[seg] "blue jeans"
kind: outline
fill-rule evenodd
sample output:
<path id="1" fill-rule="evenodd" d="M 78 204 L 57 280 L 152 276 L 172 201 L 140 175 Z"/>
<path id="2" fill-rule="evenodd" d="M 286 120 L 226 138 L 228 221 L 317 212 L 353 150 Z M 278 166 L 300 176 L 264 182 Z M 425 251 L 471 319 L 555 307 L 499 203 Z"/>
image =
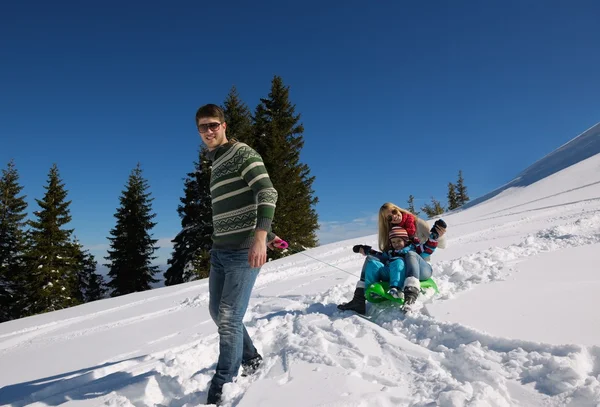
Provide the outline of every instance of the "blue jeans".
<path id="1" fill-rule="evenodd" d="M 406 254 L 404 259 L 406 264 L 406 277 L 414 277 L 421 281 L 431 278 L 432 274 L 432 268 L 430 264 L 421 257 L 418 253 L 411 251 Z"/>
<path id="2" fill-rule="evenodd" d="M 401 275 L 401 283 L 400 288 L 402 288 L 405 277 L 414 277 L 421 281 L 431 278 L 432 274 L 432 266 L 427 262 L 417 253 L 410 251 L 405 256 L 405 265 L 404 276 Z M 363 264 L 359 282 L 357 283 L 357 287 L 368 287 L 367 280 L 367 270 L 373 267 L 372 262 L 378 262 L 378 259 L 368 255 Z M 371 278 L 371 284 L 373 281 Z"/>
<path id="3" fill-rule="evenodd" d="M 247 309 L 252 290 L 260 269 L 250 267 L 248 260 L 248 249 L 240 250 L 220 250 L 212 249 L 211 254 L 211 264 L 209 278 L 209 312 L 218 329 L 219 337 L 219 356 L 215 373 L 210 386 L 219 389 L 227 382 L 231 382 L 241 366 L 242 360 L 247 360 L 255 357 L 258 353 L 243 323 L 243 318 Z"/>
<path id="4" fill-rule="evenodd" d="M 389 265 L 385 265 L 375 257 L 367 256 L 363 269 L 365 281 L 365 287 L 369 287 L 373 283 L 381 281 L 389 282 L 390 287 L 397 287 L 402 288 L 401 283 L 404 283 L 404 275 L 405 265 L 403 260 L 399 259 L 392 261 Z"/>

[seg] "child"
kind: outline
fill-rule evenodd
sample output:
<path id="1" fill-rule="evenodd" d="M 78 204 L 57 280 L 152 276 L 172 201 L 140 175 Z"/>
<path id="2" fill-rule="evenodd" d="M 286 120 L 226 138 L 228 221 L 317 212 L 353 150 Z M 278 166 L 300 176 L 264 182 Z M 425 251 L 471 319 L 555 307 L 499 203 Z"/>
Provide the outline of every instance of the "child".
<path id="1" fill-rule="evenodd" d="M 393 226 L 390 231 L 389 236 L 388 250 L 383 253 L 375 251 L 370 246 L 356 245 L 352 251 L 373 257 L 372 261 L 367 261 L 365 265 L 365 288 L 376 281 L 390 281 L 390 289 L 387 293 L 397 298 L 404 298 L 407 305 L 413 304 L 417 299 L 420 288 L 420 282 L 431 277 L 432 268 L 425 260 L 436 250 L 438 238 L 444 234 L 447 226 L 443 220 L 439 219 L 431 229 L 429 239 L 422 245 L 416 235 L 410 244 L 408 240 L 408 234 L 404 228 Z M 403 292 L 400 291 L 400 281 L 403 281 Z"/>
<path id="2" fill-rule="evenodd" d="M 407 230 L 398 226 L 393 226 L 390 231 L 388 237 L 388 250 L 382 253 L 372 249 L 370 246 L 360 245 L 354 246 L 353 251 L 361 254 L 371 256 L 377 259 L 369 263 L 370 266 L 365 270 L 365 286 L 369 287 L 372 283 L 380 281 L 389 281 L 390 285 L 388 293 L 395 298 L 403 298 L 403 294 L 400 287 L 400 282 L 404 280 L 404 276 L 405 266 L 403 258 L 408 250 L 410 250 L 409 241 L 409 236 Z"/>

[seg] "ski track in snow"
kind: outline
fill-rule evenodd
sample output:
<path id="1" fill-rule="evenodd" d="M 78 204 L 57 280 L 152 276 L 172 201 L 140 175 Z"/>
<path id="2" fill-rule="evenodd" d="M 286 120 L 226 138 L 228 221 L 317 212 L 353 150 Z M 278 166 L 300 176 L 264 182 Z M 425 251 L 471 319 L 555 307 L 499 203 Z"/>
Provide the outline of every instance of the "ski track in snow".
<path id="1" fill-rule="evenodd" d="M 147 303 L 173 296 L 180 296 L 182 291 L 176 291 L 171 293 L 156 296 L 137 301 L 130 302 L 110 308 L 87 314 L 56 321 L 19 330 L 4 334 L 0 334 L 0 355 L 18 347 L 25 346 L 30 346 L 34 343 L 43 343 L 49 340 L 60 340 L 79 335 L 84 335 L 122 325 L 130 324 L 170 312 L 174 311 L 179 307 L 174 307 L 166 310 L 139 315 L 110 324 L 100 325 L 93 328 L 72 332 L 66 335 L 44 337 L 54 331 L 85 321 L 96 319 L 105 315 L 123 311 L 129 308 L 134 308 Z M 206 285 L 198 285 L 184 288 L 183 291 L 193 291 L 201 289 Z M 38 341 L 36 338 L 42 336 Z"/>
<path id="2" fill-rule="evenodd" d="M 404 315 L 395 307 L 369 307 L 369 313 L 374 321 L 355 315 L 338 311 L 335 305 L 345 300 L 354 287 L 355 278 L 346 275 L 344 283 L 332 285 L 328 290 L 316 295 L 294 294 L 298 286 L 273 296 L 261 295 L 261 289 L 276 281 L 314 274 L 315 278 L 331 278 L 334 273 L 326 264 L 298 257 L 298 261 L 271 268 L 257 280 L 255 293 L 245 318 L 249 332 L 265 359 L 264 365 L 254 377 L 240 379 L 224 388 L 224 406 L 239 405 L 252 383 L 269 378 L 283 385 L 291 380 L 294 367 L 304 363 L 337 369 L 346 375 L 372 383 L 379 389 L 368 396 L 376 405 L 443 406 L 464 406 L 468 405 L 505 406 L 520 405 L 514 389 L 530 383 L 532 398 L 540 405 L 557 406 L 576 400 L 578 405 L 597 405 L 600 401 L 600 348 L 574 345 L 554 345 L 492 336 L 459 324 L 440 322 L 422 313 Z M 25 400 L 13 406 L 59 404 L 69 397 L 95 394 L 108 406 L 189 406 L 203 404 L 218 352 L 218 335 L 212 334 L 187 344 L 147 355 L 105 364 L 44 385 Z M 488 249 L 456 259 L 434 263 L 434 273 L 441 292 L 431 301 L 440 301 L 471 289 L 475 285 L 504 279 L 513 273 L 515 263 L 540 253 L 600 242 L 600 212 L 566 215 L 563 223 L 526 236 L 521 243 Z M 62 335 L 48 336 L 43 340 L 65 340 L 75 335 L 85 335 L 121 324 L 129 324 L 188 307 L 207 306 L 208 293 L 188 298 L 168 309 Z M 122 308 L 117 307 L 110 310 L 40 326 L 1 337 L 3 350 L 8 352 L 7 340 L 12 336 L 21 340 L 10 346 L 32 346 L 31 336 Z M 354 255 L 337 259 L 332 265 L 358 273 L 363 259 Z M 332 251 L 311 255 L 321 260 L 350 248 L 342 247 Z"/>

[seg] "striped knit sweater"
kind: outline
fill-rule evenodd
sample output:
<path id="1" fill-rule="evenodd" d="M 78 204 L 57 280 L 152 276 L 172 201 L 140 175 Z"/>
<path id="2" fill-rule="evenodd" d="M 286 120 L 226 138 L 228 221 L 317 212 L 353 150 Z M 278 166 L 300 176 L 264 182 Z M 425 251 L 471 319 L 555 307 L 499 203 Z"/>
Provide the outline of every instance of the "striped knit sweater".
<path id="1" fill-rule="evenodd" d="M 213 227 L 214 231 L 212 236 L 213 248 L 218 249 L 228 249 L 232 250 L 249 248 L 252 244 L 256 228 L 268 231 L 267 240 L 272 240 L 275 236 L 271 231 L 271 223 L 273 219 L 278 195 L 270 179 L 261 157 L 258 153 L 246 144 L 239 142 L 229 142 L 208 153 L 208 157 L 212 160 L 210 185 L 212 204 Z"/>
<path id="2" fill-rule="evenodd" d="M 438 246 L 438 242 L 432 234 L 429 238 L 425 243 L 421 244 L 419 239 L 416 237 L 413 238 L 413 242 L 408 248 L 415 251 L 423 258 L 427 260 L 431 256 Z"/>

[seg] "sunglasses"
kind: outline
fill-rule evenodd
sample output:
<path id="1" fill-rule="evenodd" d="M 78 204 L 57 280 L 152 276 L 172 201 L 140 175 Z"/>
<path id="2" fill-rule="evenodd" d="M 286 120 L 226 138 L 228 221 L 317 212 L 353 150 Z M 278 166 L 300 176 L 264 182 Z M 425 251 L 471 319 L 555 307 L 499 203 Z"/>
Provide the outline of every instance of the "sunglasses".
<path id="1" fill-rule="evenodd" d="M 198 125 L 198 129 L 200 133 L 206 133 L 209 129 L 212 131 L 216 131 L 222 123 L 220 122 L 213 122 L 205 124 L 200 124 Z"/>
<path id="2" fill-rule="evenodd" d="M 398 215 L 399 213 L 400 212 L 396 209 L 392 209 L 391 212 L 394 215 Z M 387 218 L 388 221 L 391 221 L 392 219 L 392 215 L 388 215 Z"/>

